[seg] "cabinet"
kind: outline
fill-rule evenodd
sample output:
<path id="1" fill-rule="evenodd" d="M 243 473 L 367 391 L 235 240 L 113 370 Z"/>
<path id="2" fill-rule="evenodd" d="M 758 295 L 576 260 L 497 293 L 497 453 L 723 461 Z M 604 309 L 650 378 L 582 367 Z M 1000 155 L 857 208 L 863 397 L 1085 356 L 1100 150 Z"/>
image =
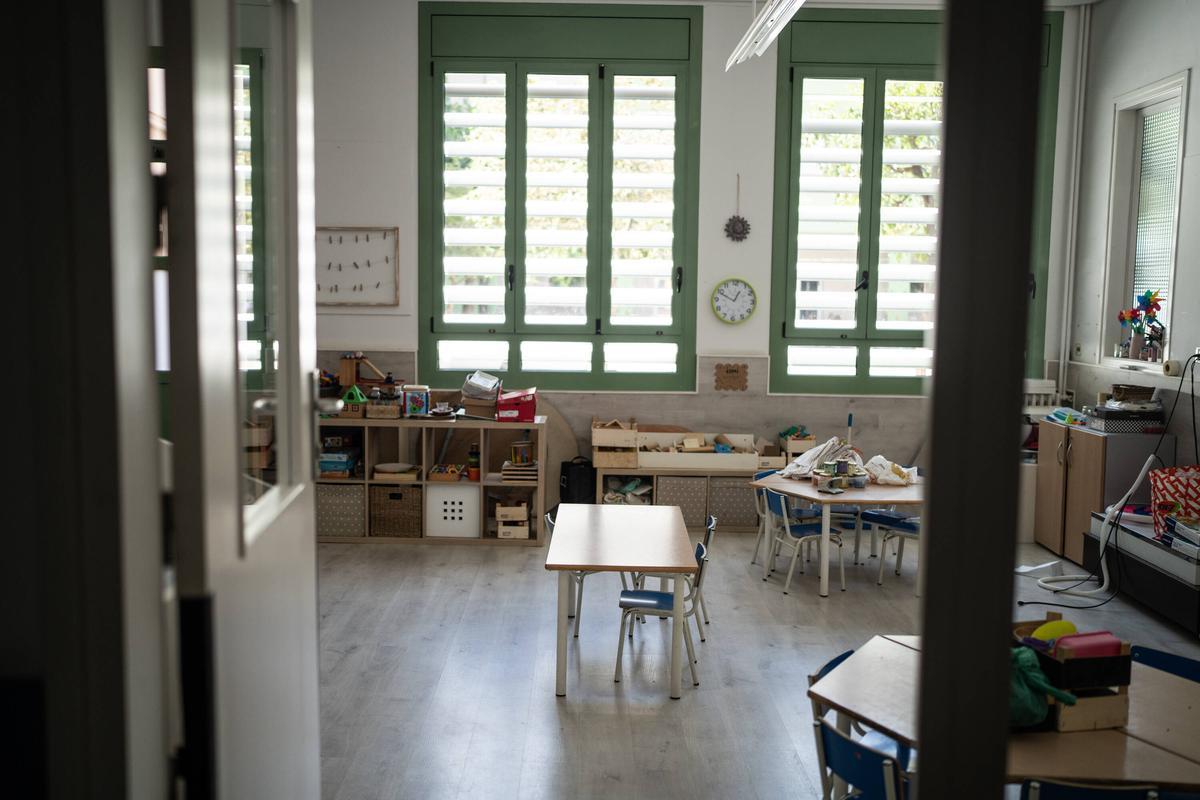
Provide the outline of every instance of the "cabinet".
<path id="1" fill-rule="evenodd" d="M 1047 421 L 1040 422 L 1034 541 L 1080 565 L 1083 561 L 1084 535 L 1091 527 L 1091 515 L 1120 500 L 1159 441 L 1159 434 L 1110 434 L 1079 427 L 1070 427 Z M 1164 438 L 1159 454 L 1166 466 L 1174 464 L 1175 439 L 1169 435 Z M 1149 502 L 1149 486 L 1147 481 L 1135 493 L 1130 502 Z"/>
<path id="2" fill-rule="evenodd" d="M 476 419 L 421 417 L 399 418 L 322 418 L 319 423 L 322 444 L 326 439 L 349 440 L 359 453 L 359 464 L 349 477 L 316 479 L 317 534 L 321 541 L 366 541 L 370 538 L 400 542 L 431 542 L 539 546 L 545 543 L 543 516 L 545 512 L 546 416 L 538 416 L 533 423 L 510 423 Z M 512 506 L 524 503 L 530 512 L 528 539 L 500 538 L 495 513 L 497 505 Z M 479 453 L 481 472 L 479 480 L 440 481 L 429 477 L 432 466 L 437 463 L 466 464 L 474 447 Z M 537 471 L 515 476 L 503 470 L 517 441 L 533 449 Z M 376 465 L 388 462 L 406 462 L 418 467 L 415 479 L 399 482 L 385 474 L 375 474 Z"/>

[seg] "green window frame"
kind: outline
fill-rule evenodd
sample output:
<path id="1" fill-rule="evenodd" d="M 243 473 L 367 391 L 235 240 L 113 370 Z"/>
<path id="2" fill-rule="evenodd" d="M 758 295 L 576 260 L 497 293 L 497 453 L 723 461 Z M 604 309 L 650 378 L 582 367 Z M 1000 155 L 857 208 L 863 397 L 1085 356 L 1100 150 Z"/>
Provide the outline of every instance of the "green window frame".
<path id="1" fill-rule="evenodd" d="M 693 6 L 437 3 L 420 3 L 419 180 L 419 372 L 422 382 L 435 387 L 457 387 L 468 370 L 478 367 L 500 375 L 510 387 L 534 385 L 550 389 L 639 390 L 692 390 L 695 384 L 696 282 L 699 148 L 701 8 Z M 579 224 L 556 223 L 576 233 L 569 248 L 549 248 L 527 240 L 530 216 L 554 228 L 553 211 L 531 212 L 530 186 L 538 186 L 527 171 L 527 144 L 533 147 L 533 106 L 529 105 L 530 75 L 578 76 L 587 80 L 587 90 L 574 96 L 587 100 L 586 161 L 574 151 L 574 170 L 585 161 L 586 190 L 574 192 L 575 201 L 585 198 L 586 245 L 578 240 Z M 454 98 L 447 77 L 495 98 L 503 74 L 504 120 L 485 123 L 503 127 L 503 149 L 492 136 L 483 148 L 455 148 L 487 166 L 454 178 L 454 188 L 478 180 L 492 190 L 446 194 L 451 158 L 447 128 L 472 124 L 448 118 L 447 97 Z M 614 129 L 623 103 L 665 95 L 673 98 L 674 124 L 655 126 L 669 131 L 670 156 L 627 155 L 638 146 L 615 152 L 624 131 Z M 525 290 L 556 281 L 587 293 L 583 301 L 572 301 L 561 323 L 526 311 L 539 302 L 529 300 Z M 622 364 L 623 372 L 606 367 L 606 348 L 613 353 L 623 344 L 657 344 L 675 348 L 674 370 L 666 373 L 667 364 Z M 476 366 L 462 359 L 439 363 L 439 346 L 450 348 L 454 342 L 482 342 Z M 573 264 L 562 278 L 533 268 L 533 259 L 564 253 Z M 669 190 L 651 176 L 624 173 L 651 168 L 650 158 L 673 158 Z M 569 351 L 572 343 L 591 347 L 590 365 L 577 349 L 570 367 L 554 368 L 553 347 Z M 627 199 L 653 195 L 659 209 L 626 225 L 633 203 Z M 655 284 L 652 303 L 638 297 L 638 274 Z M 525 367 L 524 347 L 534 348 L 542 342 L 543 362 Z M 470 113 L 498 115 L 499 103 L 480 100 Z M 448 257 L 471 277 L 448 281 Z M 449 208 L 476 207 L 470 213 L 491 220 L 474 223 Z M 669 220 L 669 247 L 652 234 Z M 645 324 L 633 323 L 639 302 L 649 306 Z M 645 260 L 640 264 L 621 259 L 622 248 Z M 628 244 L 641 240 L 633 233 L 645 233 L 657 244 Z M 638 190 L 642 176 L 658 189 Z M 463 250 L 458 240 L 479 244 Z M 497 208 L 502 183 L 503 215 Z M 466 285 L 473 291 L 449 293 Z"/>
<path id="2" fill-rule="evenodd" d="M 923 331 L 878 326 L 881 208 L 885 143 L 883 115 L 887 80 L 939 81 L 942 12 L 902 11 L 855 11 L 814 9 L 800 11 L 779 38 L 777 73 L 776 158 L 772 276 L 776 288 L 771 301 L 770 388 L 774 393 L 916 395 L 922 393 L 924 378 L 907 375 L 896 364 L 917 366 L 927 354 Z M 857 271 L 853 324 L 797 327 L 797 282 L 804 279 L 797 270 L 801 134 L 805 79 L 844 79 L 862 82 L 860 189 L 857 235 Z M 1052 192 L 1062 13 L 1052 11 L 1045 18 L 1036 172 L 1037 176 L 1031 266 L 1033 292 L 1028 329 L 1027 374 L 1038 377 L 1042 374 Z M 810 371 L 829 374 L 790 374 L 789 353 L 802 353 L 809 362 L 798 362 L 796 372 L 805 373 L 804 363 L 826 363 Z"/>
<path id="3" fill-rule="evenodd" d="M 252 268 L 251 313 L 253 318 L 247 322 L 247 339 L 258 342 L 262 369 L 243 370 L 247 389 L 260 391 L 268 385 L 266 372 L 273 369 L 273 338 L 267 318 L 269 311 L 265 278 L 266 260 L 266 202 L 264 148 L 265 141 L 264 120 L 266 112 L 263 75 L 265 64 L 265 51 L 259 48 L 241 48 L 236 51 L 235 65 L 247 65 L 249 72 L 250 116 L 250 157 L 252 205 L 250 209 Z M 156 370 L 159 406 L 159 429 L 163 438 L 170 438 L 170 370 Z M 168 139 L 148 139 L 149 162 L 168 164 Z M 152 47 L 148 51 L 147 70 L 166 69 L 164 48 Z M 170 255 L 153 255 L 153 270 L 170 274 Z M 168 119 L 167 136 L 170 130 Z"/>

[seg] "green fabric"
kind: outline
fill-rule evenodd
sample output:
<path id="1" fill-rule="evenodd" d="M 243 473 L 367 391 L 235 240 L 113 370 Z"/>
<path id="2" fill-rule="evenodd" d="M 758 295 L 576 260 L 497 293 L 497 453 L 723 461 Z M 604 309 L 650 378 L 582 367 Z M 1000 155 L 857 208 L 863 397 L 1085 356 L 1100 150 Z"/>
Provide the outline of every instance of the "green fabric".
<path id="1" fill-rule="evenodd" d="M 1010 696 L 1009 705 L 1010 724 L 1015 727 L 1027 727 L 1037 725 L 1044 721 L 1048 714 L 1047 694 L 1067 705 L 1074 705 L 1077 699 L 1074 695 L 1052 686 L 1040 668 L 1037 655 L 1031 648 L 1021 647 L 1011 650 Z"/>

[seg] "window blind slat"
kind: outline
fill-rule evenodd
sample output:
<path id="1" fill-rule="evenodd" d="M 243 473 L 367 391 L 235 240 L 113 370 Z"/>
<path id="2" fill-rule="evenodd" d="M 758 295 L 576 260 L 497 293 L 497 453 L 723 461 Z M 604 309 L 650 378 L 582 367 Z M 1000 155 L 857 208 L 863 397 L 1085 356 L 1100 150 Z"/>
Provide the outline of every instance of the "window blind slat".
<path id="1" fill-rule="evenodd" d="M 507 101 L 507 76 L 503 73 L 446 73 L 443 78 L 442 207 L 444 214 L 442 236 L 442 302 L 439 315 L 444 323 L 502 324 L 507 320 L 504 272 L 506 263 Z M 442 342 L 450 348 L 447 356 L 453 363 L 455 345 Z M 439 348 L 439 363 L 445 360 Z"/>

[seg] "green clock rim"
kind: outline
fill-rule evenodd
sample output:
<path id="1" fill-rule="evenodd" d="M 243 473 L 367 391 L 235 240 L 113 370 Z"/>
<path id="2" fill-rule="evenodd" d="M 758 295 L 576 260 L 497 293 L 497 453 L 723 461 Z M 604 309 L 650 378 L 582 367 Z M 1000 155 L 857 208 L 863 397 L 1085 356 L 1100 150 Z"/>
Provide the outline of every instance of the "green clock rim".
<path id="1" fill-rule="evenodd" d="M 750 320 L 756 313 L 758 305 L 758 300 L 757 291 L 751 282 L 744 278 L 736 276 L 731 276 L 719 280 L 715 285 L 710 296 L 710 305 L 715 317 L 724 324 L 733 325 L 737 325 L 742 324 Z M 717 293 L 722 286 L 733 281 L 739 281 L 745 284 L 752 292 L 754 297 L 754 302 L 750 313 L 745 319 L 734 321 L 725 319 L 717 312 L 716 303 L 716 299 Z"/>

